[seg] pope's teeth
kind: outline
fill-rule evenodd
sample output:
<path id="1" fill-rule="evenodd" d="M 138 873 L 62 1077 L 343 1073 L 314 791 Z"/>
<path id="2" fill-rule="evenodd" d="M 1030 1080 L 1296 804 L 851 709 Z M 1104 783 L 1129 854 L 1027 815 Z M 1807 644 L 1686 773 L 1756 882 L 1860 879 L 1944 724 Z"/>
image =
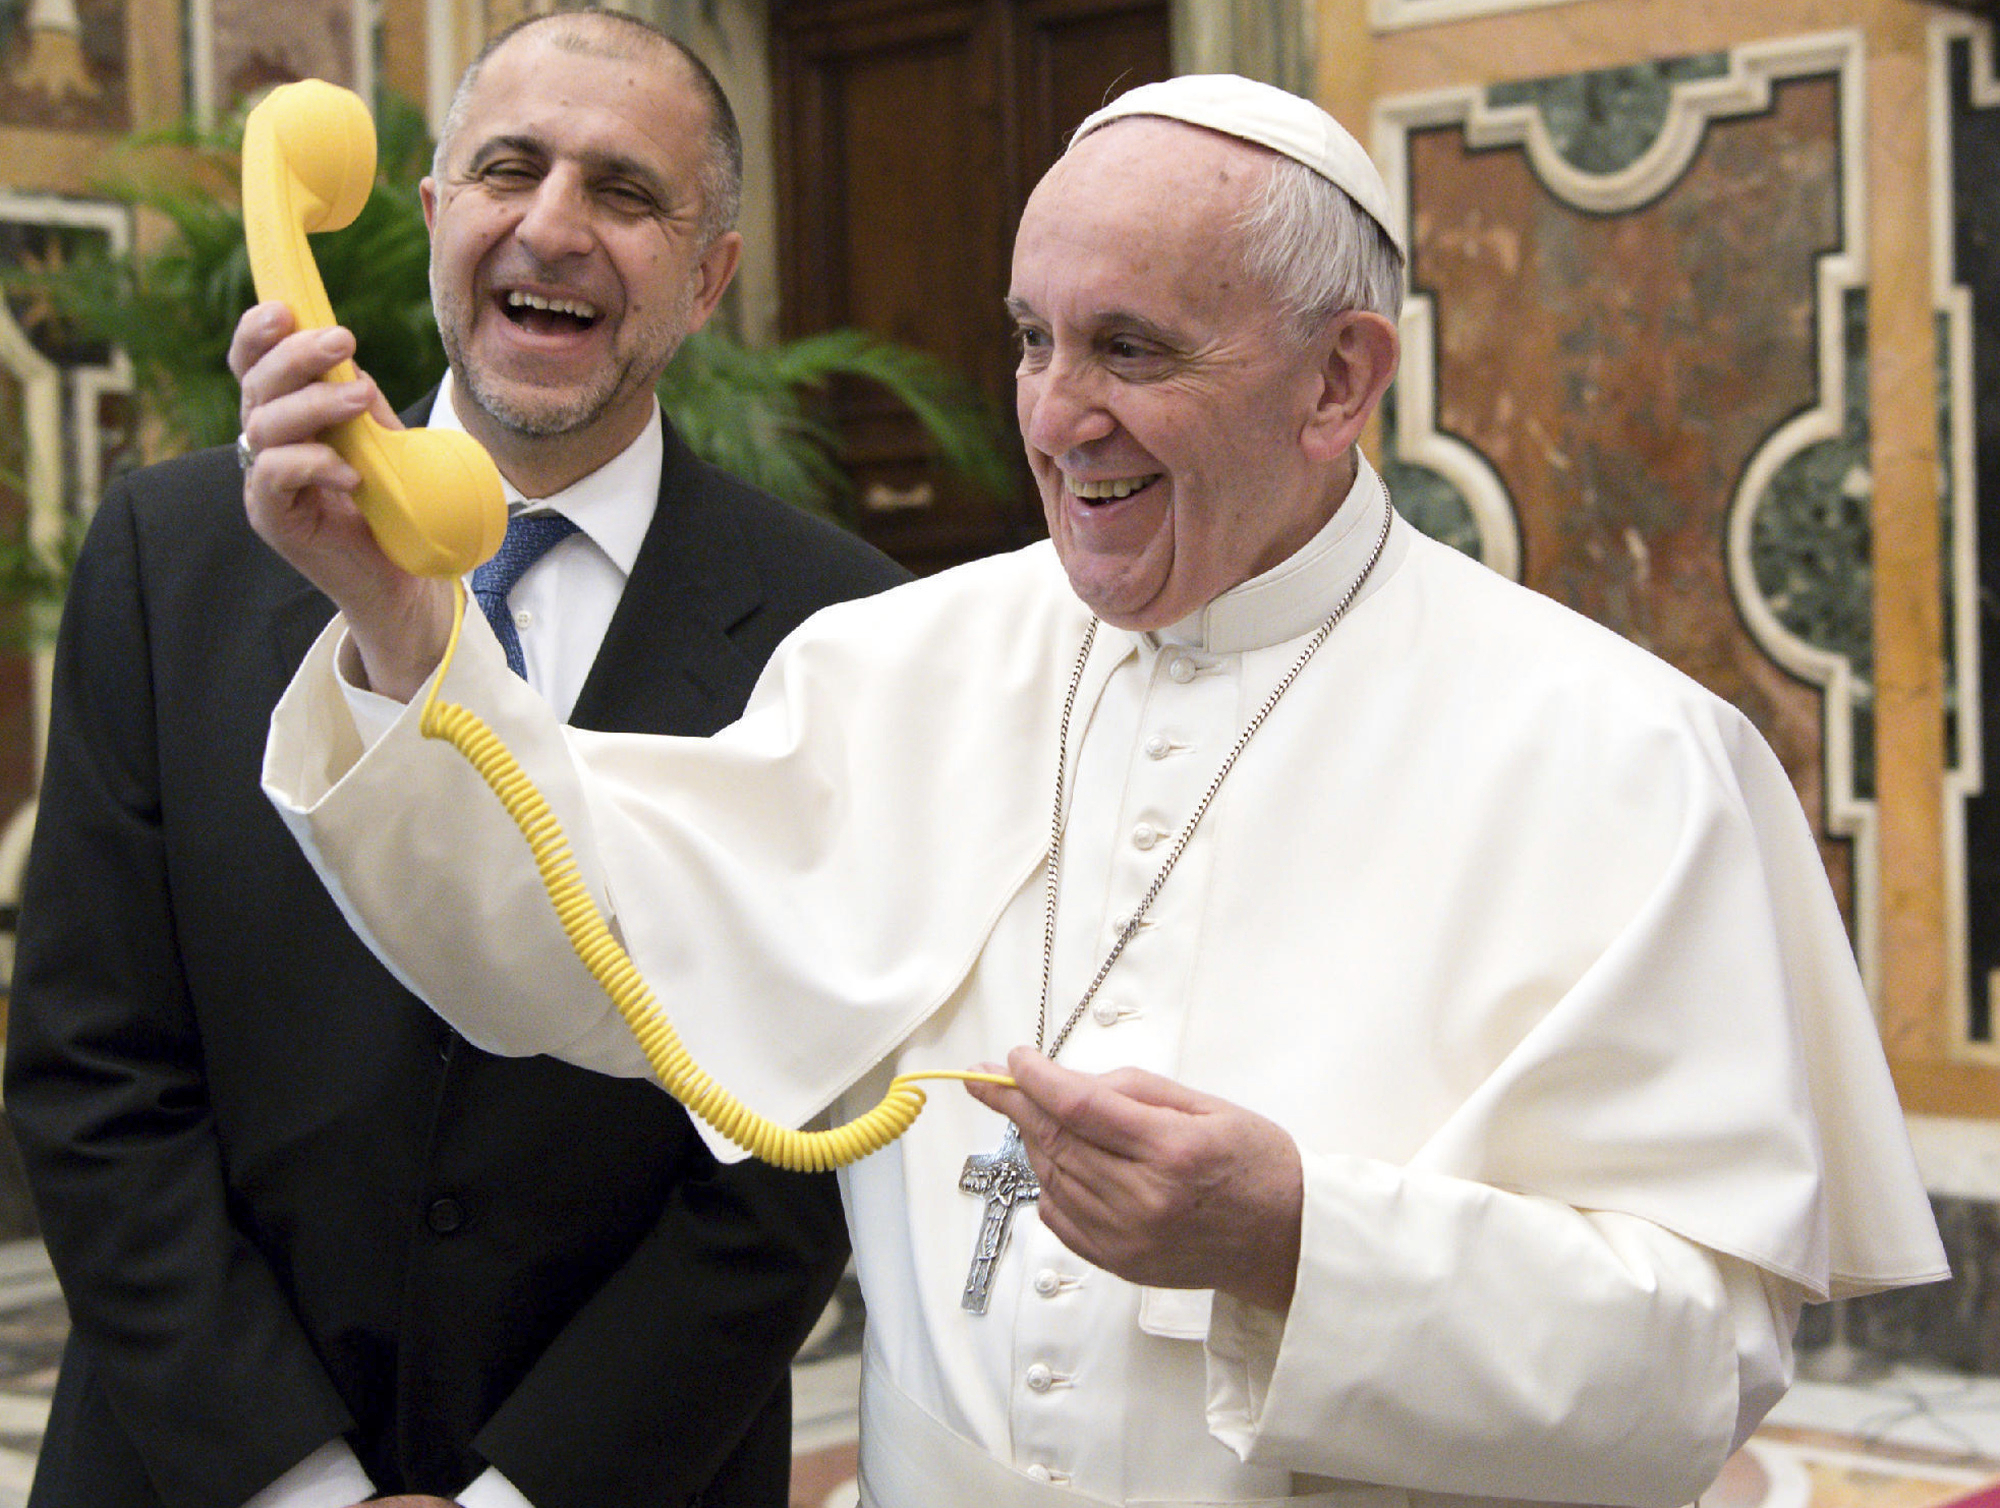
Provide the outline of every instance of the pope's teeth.
<path id="1" fill-rule="evenodd" d="M 515 308 L 523 307 L 565 314 L 580 319 L 589 320 L 596 318 L 596 311 L 589 305 L 578 301 L 545 298 L 536 294 L 515 290 L 508 294 L 509 306 Z"/>
<path id="2" fill-rule="evenodd" d="M 1069 479 L 1069 486 L 1074 495 L 1081 499 L 1096 500 L 1116 500 L 1121 499 L 1149 485 L 1157 479 L 1156 475 L 1094 481 L 1089 481 L 1073 478 Z"/>

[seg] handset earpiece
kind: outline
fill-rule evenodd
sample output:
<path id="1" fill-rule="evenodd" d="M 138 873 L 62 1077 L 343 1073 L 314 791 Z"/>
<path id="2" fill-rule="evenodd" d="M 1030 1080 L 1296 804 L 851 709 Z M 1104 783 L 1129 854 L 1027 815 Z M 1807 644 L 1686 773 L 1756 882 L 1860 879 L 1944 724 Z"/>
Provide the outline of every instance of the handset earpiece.
<path id="1" fill-rule="evenodd" d="M 258 298 L 289 305 L 301 330 L 337 324 L 305 234 L 343 228 L 360 213 L 374 181 L 376 146 L 372 120 L 358 95 L 323 81 L 307 80 L 278 87 L 254 108 L 246 120 L 242 159 L 242 194 L 246 241 Z M 481 445 L 463 433 L 445 430 L 390 430 L 364 414 L 331 429 L 325 438 L 363 477 L 356 499 L 383 551 L 403 570 L 424 576 L 458 577 L 492 554 L 505 536 L 506 508 L 498 472 Z M 357 376 L 352 362 L 341 362 L 326 379 L 345 382 Z"/>

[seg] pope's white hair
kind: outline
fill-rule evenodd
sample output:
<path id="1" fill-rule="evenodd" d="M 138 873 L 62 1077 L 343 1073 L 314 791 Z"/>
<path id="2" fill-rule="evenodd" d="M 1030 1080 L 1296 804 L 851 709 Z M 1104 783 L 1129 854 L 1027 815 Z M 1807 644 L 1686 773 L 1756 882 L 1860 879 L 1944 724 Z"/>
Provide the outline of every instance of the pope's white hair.
<path id="1" fill-rule="evenodd" d="M 1240 214 L 1236 222 L 1245 268 L 1272 293 L 1303 337 L 1333 315 L 1350 310 L 1374 312 L 1393 322 L 1399 316 L 1403 287 L 1403 257 L 1382 227 L 1342 189 L 1298 161 L 1273 153 L 1265 189 Z"/>

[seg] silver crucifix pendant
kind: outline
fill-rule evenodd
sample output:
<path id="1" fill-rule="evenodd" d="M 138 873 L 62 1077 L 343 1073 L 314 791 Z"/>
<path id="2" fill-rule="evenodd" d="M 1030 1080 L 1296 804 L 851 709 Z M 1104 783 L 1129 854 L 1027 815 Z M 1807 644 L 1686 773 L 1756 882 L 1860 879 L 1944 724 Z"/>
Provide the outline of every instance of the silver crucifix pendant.
<path id="1" fill-rule="evenodd" d="M 1026 1157 L 1018 1128 L 1009 1121 L 997 1153 L 968 1156 L 958 1185 L 963 1192 L 985 1196 L 984 1214 L 962 1298 L 961 1308 L 980 1315 L 988 1311 L 992 1270 L 1007 1241 L 1016 1204 L 1037 1201 L 1040 1190 L 1035 1174 Z"/>

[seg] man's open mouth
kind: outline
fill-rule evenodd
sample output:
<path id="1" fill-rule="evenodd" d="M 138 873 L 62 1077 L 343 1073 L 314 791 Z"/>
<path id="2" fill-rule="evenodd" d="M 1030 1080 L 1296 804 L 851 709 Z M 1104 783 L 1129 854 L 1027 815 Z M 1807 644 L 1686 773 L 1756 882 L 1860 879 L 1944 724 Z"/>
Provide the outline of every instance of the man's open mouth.
<path id="1" fill-rule="evenodd" d="M 500 297 L 501 308 L 508 318 L 523 329 L 539 334 L 558 334 L 577 333 L 591 328 L 601 315 L 594 305 L 579 299 L 545 296 L 520 290 L 511 290 Z"/>

